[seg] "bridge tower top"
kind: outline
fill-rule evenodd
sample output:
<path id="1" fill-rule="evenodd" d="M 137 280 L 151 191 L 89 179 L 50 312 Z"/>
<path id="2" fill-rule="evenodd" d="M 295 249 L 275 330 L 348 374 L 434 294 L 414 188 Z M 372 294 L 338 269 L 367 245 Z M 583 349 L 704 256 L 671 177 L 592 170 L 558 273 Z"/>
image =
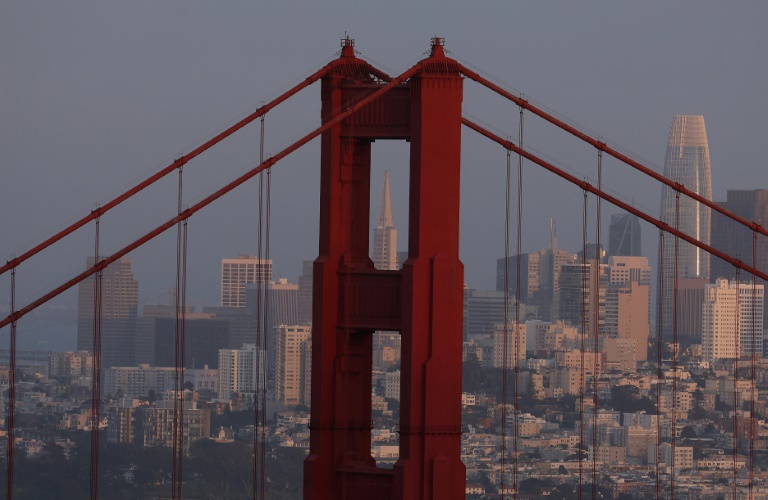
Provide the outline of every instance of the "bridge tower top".
<path id="1" fill-rule="evenodd" d="M 346 32 L 344 38 L 341 39 L 340 43 L 341 49 L 342 47 L 340 58 L 350 57 L 355 57 L 354 51 L 355 39 L 351 38 Z"/>
<path id="2" fill-rule="evenodd" d="M 387 85 L 388 91 L 350 116 L 333 123 L 321 136 L 321 173 L 319 254 L 313 265 L 312 401 L 310 453 L 305 462 L 304 500 L 344 499 L 397 500 L 412 498 L 437 499 L 463 499 L 466 472 L 461 459 L 461 387 L 463 267 L 459 259 L 459 221 L 462 79 L 457 62 L 445 56 L 443 38 L 433 37 L 429 56 L 395 80 L 355 56 L 352 39 L 344 37 L 340 57 L 322 81 L 322 115 L 326 121 Z M 406 140 L 410 143 L 408 256 L 401 270 L 376 270 L 369 252 L 371 145 L 376 140 Z M 400 397 L 400 454 L 392 469 L 379 469 L 371 453 L 372 334 L 377 330 L 400 332 L 402 349 Z"/>

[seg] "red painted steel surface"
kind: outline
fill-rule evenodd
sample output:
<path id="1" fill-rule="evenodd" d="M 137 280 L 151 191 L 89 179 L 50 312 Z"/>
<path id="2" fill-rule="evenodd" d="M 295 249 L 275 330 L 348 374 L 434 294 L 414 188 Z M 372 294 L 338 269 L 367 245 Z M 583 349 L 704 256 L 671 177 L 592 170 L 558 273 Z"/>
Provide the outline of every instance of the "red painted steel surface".
<path id="1" fill-rule="evenodd" d="M 464 499 L 465 468 L 460 459 L 463 267 L 459 259 L 459 213 L 462 80 L 457 63 L 445 57 L 441 46 L 436 43 L 429 58 L 416 65 L 417 72 L 409 81 L 382 97 L 382 105 L 368 105 L 352 118 L 330 128 L 322 135 L 320 233 L 319 256 L 314 264 L 311 452 L 305 463 L 304 499 Z M 369 257 L 370 141 L 396 138 L 410 140 L 409 256 L 401 271 L 376 271 Z M 382 326 L 402 332 L 400 457 L 392 470 L 378 469 L 371 455 L 371 355 L 373 330 Z M 345 63 L 322 79 L 322 115 L 328 117 L 380 83 L 366 81 L 365 68 L 350 50 L 341 53 Z"/>

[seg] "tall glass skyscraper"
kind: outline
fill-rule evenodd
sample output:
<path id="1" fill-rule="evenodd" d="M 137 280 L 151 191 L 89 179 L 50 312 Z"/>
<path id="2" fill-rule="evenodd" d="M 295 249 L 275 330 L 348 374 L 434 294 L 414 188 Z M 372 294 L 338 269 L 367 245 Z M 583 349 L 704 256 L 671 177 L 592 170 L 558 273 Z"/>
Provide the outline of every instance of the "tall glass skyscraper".
<path id="1" fill-rule="evenodd" d="M 641 256 L 641 228 L 639 218 L 635 215 L 628 213 L 622 214 L 615 214 L 611 216 L 611 220 L 609 228 L 609 233 L 608 256 Z"/>
<path id="2" fill-rule="evenodd" d="M 703 116 L 695 115 L 676 115 L 673 120 L 667 147 L 664 170 L 665 176 L 708 199 L 712 198 L 710 159 L 705 125 Z M 661 220 L 696 239 L 706 244 L 710 243 L 711 210 L 682 194 L 677 201 L 675 191 L 665 185 L 662 189 L 661 210 Z M 667 332 L 672 330 L 673 324 L 672 318 L 674 274 L 675 266 L 674 238 L 667 235 L 664 244 L 662 259 L 658 266 L 660 282 L 656 289 L 662 296 L 662 329 Z M 710 255 L 692 244 L 680 240 L 677 264 L 677 278 L 708 278 L 710 274 Z"/>

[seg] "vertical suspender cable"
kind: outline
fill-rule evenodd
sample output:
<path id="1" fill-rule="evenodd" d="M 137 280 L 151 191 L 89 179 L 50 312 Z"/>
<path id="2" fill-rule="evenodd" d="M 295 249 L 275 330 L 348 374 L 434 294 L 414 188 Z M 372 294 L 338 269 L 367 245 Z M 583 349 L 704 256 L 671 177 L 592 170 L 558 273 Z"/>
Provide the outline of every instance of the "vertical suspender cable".
<path id="1" fill-rule="evenodd" d="M 601 250 L 601 199 L 598 195 L 596 198 L 596 231 L 595 286 L 595 296 L 593 297 L 594 311 L 594 334 L 593 357 L 593 432 L 592 447 L 592 499 L 596 499 L 597 489 L 597 462 L 598 440 L 597 428 L 598 420 L 598 381 L 600 368 L 599 359 L 600 350 L 599 345 L 600 294 Z M 602 191 L 602 150 L 598 150 L 598 189 Z"/>
<path id="2" fill-rule="evenodd" d="M 674 488 L 676 461 L 677 427 L 677 408 L 676 404 L 677 394 L 677 378 L 678 330 L 678 292 L 679 250 L 679 243 L 680 239 L 676 236 L 674 242 L 674 261 L 672 315 L 672 333 L 673 337 L 672 350 L 672 396 L 670 405 L 672 409 L 671 434 L 671 459 L 672 465 L 670 475 L 670 492 L 671 500 L 675 499 Z M 675 209 L 675 229 L 679 231 L 680 207 L 680 192 L 676 190 Z"/>
<path id="3" fill-rule="evenodd" d="M 99 435 L 101 395 L 100 397 L 101 356 L 102 298 L 103 273 L 100 269 L 94 276 L 93 299 L 93 329 L 92 344 L 93 354 L 92 383 L 90 453 L 90 496 L 91 500 L 98 498 L 99 460 Z M 99 265 L 100 217 L 96 216 L 95 223 L 94 265 Z"/>
<path id="4" fill-rule="evenodd" d="M 657 434 L 656 438 L 656 469 L 655 474 L 656 498 L 660 498 L 661 488 L 661 477 L 660 462 L 661 458 L 660 449 L 662 439 L 661 436 L 661 396 L 663 384 L 663 368 L 662 364 L 663 350 L 664 296 L 664 230 L 660 230 L 659 235 L 658 267 L 659 267 L 657 290 L 658 290 L 657 305 L 656 345 L 657 349 L 657 372 L 656 395 L 656 430 Z"/>
<path id="5" fill-rule="evenodd" d="M 733 499 L 738 498 L 737 494 L 738 490 L 737 459 L 738 441 L 738 428 L 739 392 L 738 388 L 739 376 L 739 358 L 741 354 L 742 347 L 741 338 L 741 304 L 740 269 L 736 267 L 735 282 L 735 304 L 734 327 L 734 340 L 735 348 L 734 359 L 733 402 L 734 406 L 733 417 L 733 452 L 732 456 L 733 460 Z"/>
<path id="6" fill-rule="evenodd" d="M 582 257 L 580 265 L 581 289 L 581 304 L 580 317 L 581 321 L 580 342 L 580 368 L 579 391 L 579 438 L 578 469 L 579 474 L 578 497 L 581 500 L 583 492 L 583 470 L 584 448 L 585 444 L 584 435 L 584 408 L 586 381 L 585 360 L 587 320 L 586 305 L 587 295 L 587 290 L 589 283 L 589 271 L 586 260 L 587 254 L 587 244 L 588 192 L 584 189 L 583 194 L 582 242 Z"/>
<path id="7" fill-rule="evenodd" d="M 263 381 L 261 395 L 261 419 L 262 425 L 260 429 L 261 435 L 261 445 L 260 449 L 261 457 L 261 464 L 260 471 L 262 479 L 260 488 L 261 500 L 265 498 L 266 456 L 266 380 Z M 265 261 L 270 261 L 270 237 L 271 215 L 271 169 L 267 169 L 266 196 L 266 202 L 265 206 L 266 210 L 265 245 Z M 269 296 L 269 282 L 265 272 L 265 276 L 264 315 L 263 313 L 264 322 L 263 351 L 265 354 L 269 352 L 269 336 L 268 334 L 270 325 L 269 308 L 270 303 Z"/>
<path id="8" fill-rule="evenodd" d="M 10 355 L 9 378 L 9 399 L 7 419 L 7 466 L 6 489 L 6 498 L 9 500 L 13 499 L 13 485 L 15 434 L 14 418 L 15 414 L 16 358 L 16 321 L 12 321 L 10 325 Z M 14 266 L 11 270 L 10 312 L 12 316 L 15 312 L 15 291 L 16 269 Z"/>
<path id="9" fill-rule="evenodd" d="M 520 332 L 521 278 L 522 225 L 523 191 L 523 156 L 518 154 L 517 210 L 517 235 L 516 280 L 515 311 L 514 342 L 515 350 L 514 354 L 515 358 L 514 365 L 515 374 L 514 385 L 514 408 L 515 412 L 513 444 L 514 461 L 513 474 L 513 496 L 517 499 L 518 487 L 518 470 L 519 466 L 518 457 L 519 419 L 521 414 L 519 408 L 520 393 L 519 382 L 520 371 L 519 367 L 520 353 Z M 524 110 L 521 106 L 519 113 L 519 147 L 523 149 Z"/>
<path id="10" fill-rule="evenodd" d="M 183 239 L 184 229 L 181 219 L 177 224 L 176 279 L 174 351 L 175 370 L 173 424 L 173 443 L 172 494 L 172 499 L 181 499 L 181 479 L 183 444 L 183 393 L 184 389 L 183 370 L 182 319 L 183 315 L 182 302 L 183 271 Z M 183 191 L 183 163 L 178 170 L 178 188 L 177 209 L 179 215 L 182 211 Z"/>
<path id="11" fill-rule="evenodd" d="M 267 387 L 266 376 L 266 372 L 262 372 L 261 401 L 261 437 L 260 454 L 261 462 L 260 471 L 262 480 L 260 488 L 261 500 L 265 499 L 266 471 L 266 393 Z M 269 319 L 269 288 L 268 277 L 265 272 L 264 281 L 264 288 L 265 294 L 264 298 L 263 331 L 263 351 L 265 358 L 269 351 L 270 320 Z M 269 261 L 270 245 L 271 192 L 271 168 L 267 170 L 266 203 L 266 218 L 265 245 L 266 260 Z M 265 130 L 265 117 L 263 114 L 260 120 L 260 161 L 264 162 Z"/>
<path id="12" fill-rule="evenodd" d="M 259 405 L 261 399 L 256 395 L 266 390 L 266 384 L 262 384 L 263 380 L 263 375 L 266 371 L 266 352 L 262 350 L 263 340 L 269 333 L 264 331 L 263 322 L 263 295 L 266 280 L 263 276 L 259 277 L 259 271 L 264 269 L 262 265 L 263 233 L 264 175 L 262 171 L 259 176 L 257 247 L 257 268 L 254 274 L 254 278 L 256 285 L 256 351 L 257 381 L 255 389 L 254 402 L 253 456 L 254 460 L 253 464 L 252 497 L 256 500 L 261 496 L 261 484 L 265 478 L 260 475 L 261 469 L 261 449 L 259 429 L 263 426 Z M 264 150 L 264 115 L 260 119 L 259 161 L 263 164 Z"/>
<path id="13" fill-rule="evenodd" d="M 509 250 L 510 228 L 510 204 L 511 182 L 511 150 L 506 149 L 506 182 L 505 227 L 504 233 L 505 237 L 504 248 L 504 314 L 502 350 L 502 390 L 501 399 L 502 403 L 501 408 L 501 445 L 500 464 L 501 468 L 499 497 L 503 500 L 505 493 L 506 453 L 506 443 L 507 431 L 506 427 L 508 367 L 507 359 L 508 355 L 509 309 Z M 515 296 L 519 295 L 519 289 L 516 289 Z"/>
<path id="14" fill-rule="evenodd" d="M 757 346 L 756 342 L 757 300 L 756 277 L 752 273 L 752 284 L 751 323 L 751 343 L 752 347 L 751 358 L 751 368 L 750 372 L 751 376 L 750 397 L 750 431 L 749 436 L 750 446 L 748 496 L 749 500 L 753 500 L 754 466 L 754 441 L 758 438 L 755 414 L 755 400 L 757 396 L 756 382 Z M 752 267 L 756 269 L 757 263 L 757 231 L 753 230 L 752 261 Z"/>
<path id="15" fill-rule="evenodd" d="M 179 335 L 180 371 L 180 380 L 181 384 L 179 396 L 179 435 L 178 444 L 179 448 L 178 471 L 177 479 L 178 483 L 177 490 L 177 498 L 182 499 L 183 471 L 183 460 L 186 449 L 184 439 L 185 411 L 185 369 L 186 365 L 185 350 L 186 303 L 187 273 L 188 226 L 188 221 L 185 217 L 183 221 L 181 278 L 180 299 L 181 311 Z"/>

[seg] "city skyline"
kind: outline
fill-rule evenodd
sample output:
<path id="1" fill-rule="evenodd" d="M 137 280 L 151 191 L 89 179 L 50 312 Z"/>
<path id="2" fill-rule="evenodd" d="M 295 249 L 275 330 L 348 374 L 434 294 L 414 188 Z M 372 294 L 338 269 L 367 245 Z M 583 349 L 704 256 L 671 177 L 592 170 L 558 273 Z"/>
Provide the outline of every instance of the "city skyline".
<path id="1" fill-rule="evenodd" d="M 78 437 L 91 436 L 91 492 L 134 488 L 142 498 L 169 485 L 161 464 L 154 479 L 143 477 L 150 448 L 173 447 L 173 491 L 195 497 L 231 472 L 246 480 L 237 489 L 302 489 L 307 498 L 372 489 L 371 497 L 461 498 L 477 479 L 488 492 L 572 497 L 589 483 L 593 498 L 665 490 L 693 496 L 768 487 L 768 359 L 762 358 L 763 290 L 721 279 L 711 286 L 710 258 L 669 236 L 661 252 L 648 230 L 637 256 L 604 256 L 615 209 L 589 193 L 596 186 L 624 208 L 676 226 L 707 245 L 711 237 L 709 213 L 615 160 L 625 154 L 656 171 L 663 156 L 665 175 L 710 200 L 736 182 L 752 187 L 764 177 L 761 144 L 768 105 L 761 97 L 768 77 L 761 50 L 768 38 L 761 25 L 768 6 L 646 5 L 550 9 L 530 5 L 410 6 L 407 18 L 393 5 L 337 9 L 316 5 L 244 7 L 236 15 L 219 8 L 175 4 L 154 6 L 152 17 L 123 6 L 91 6 L 78 0 L 66 7 L 14 6 L 0 26 L 0 66 L 10 75 L 0 103 L 8 113 L 0 128 L 4 187 L 0 194 L 0 257 L 17 255 L 85 212 L 96 223 L 0 277 L 0 299 L 9 290 L 12 311 L 81 272 L 83 256 L 104 257 L 170 218 L 126 258 L 128 269 L 116 285 L 106 269 L 77 288 L 77 347 L 87 347 L 89 317 L 103 284 L 106 310 L 116 303 L 116 320 L 133 323 L 133 332 L 110 332 L 106 313 L 103 357 L 111 395 L 83 376 L 87 354 L 50 354 L 50 367 L 22 367 L 8 378 L 8 489 L 28 487 L 24 467 L 12 467 L 15 444 L 31 462 L 56 464 L 45 473 L 55 485 L 54 468 L 74 470 L 85 457 Z M 301 93 L 196 160 L 186 153 L 257 108 L 330 60 L 320 85 Z M 508 339 L 510 254 L 525 255 L 527 305 L 516 299 L 513 351 Z M 170 161 L 184 168 L 108 213 L 99 207 Z M 681 345 L 649 341 L 650 322 L 669 330 L 672 282 L 682 304 Z M 569 183 L 512 154 L 463 129 L 462 123 L 503 145 L 503 136 L 551 163 Z M 231 390 L 236 369 L 274 364 L 274 377 L 257 392 Z M 20 319 L 19 335 L 29 343 L 50 310 L 70 312 L 74 291 Z M 136 452 L 130 480 L 99 470 L 99 427 L 105 431 L 110 467 Z M 311 325 L 254 325 L 253 307 L 296 323 L 308 315 L 308 287 L 314 300 Z M 232 193 L 221 187 L 266 159 L 281 163 Z M 402 271 L 374 271 L 397 266 L 394 220 L 409 221 L 399 245 L 411 252 Z M 346 121 L 332 123 L 334 118 L 388 88 L 394 91 Z M 217 448 L 233 456 L 245 446 L 244 454 L 218 473 L 209 464 Z M 232 358 L 226 383 L 218 370 L 229 350 L 249 350 L 240 367 Z M 340 53 L 322 49 L 326 29 L 347 30 L 342 37 Z M 178 305 L 155 306 L 175 283 L 187 321 L 179 321 Z M 226 259 L 242 253 L 267 257 L 256 268 Z M 501 85 L 521 108 L 498 99 L 485 77 Z M 319 125 L 328 124 L 321 141 L 293 142 Z M 721 482 L 719 456 L 732 452 L 732 473 Z M 651 273 L 658 272 L 658 315 L 652 315 Z M 585 133 L 595 150 L 549 126 Z M 728 348 L 713 356 L 709 344 L 724 330 Z M 14 440 L 14 413 L 55 418 L 27 418 Z M 384 181 L 378 220 L 372 178 Z M 168 390 L 169 370 L 149 366 L 176 366 L 174 390 Z M 388 78 L 413 67 L 406 84 Z M 283 161 L 286 144 L 306 145 Z M 672 116 L 665 157 L 661 138 Z M 377 464 L 396 461 L 391 472 L 375 470 Z M 260 290 L 276 292 L 262 308 Z M 198 200 L 219 200 L 198 213 Z M 9 370 L 14 370 L 16 345 L 13 335 Z M 674 243 L 676 268 L 671 278 L 670 253 Z M 286 448 L 294 448 L 293 460 L 280 460 Z M 464 302 L 464 339 L 458 328 Z M 404 26 L 394 41 L 391 27 Z M 560 221 L 559 245 L 552 229 Z"/>
<path id="2" fill-rule="evenodd" d="M 597 17 L 569 6 L 558 12 L 531 5 L 519 6 L 512 16 L 516 30 L 503 29 L 520 47 L 531 41 L 549 56 L 546 65 L 519 51 L 502 51 L 495 42 L 501 16 L 492 16 L 490 31 L 469 37 L 460 27 L 460 16 L 422 6 L 413 13 L 416 19 L 429 20 L 427 32 L 413 24 L 395 41 L 359 11 L 347 12 L 324 30 L 305 29 L 305 38 L 284 40 L 280 65 L 260 47 L 279 37 L 247 29 L 240 21 L 201 55 L 200 66 L 212 70 L 198 74 L 182 54 L 201 43 L 192 35 L 214 19 L 224 23 L 230 14 L 211 10 L 205 21 L 189 10 L 184 14 L 198 30 L 175 29 L 174 36 L 186 42 L 176 45 L 164 30 L 130 13 L 119 23 L 110 22 L 117 13 L 108 7 L 94 11 L 77 2 L 57 15 L 18 5 L 4 19 L 4 45 L 23 49 L 0 60 L 11 66 L 8 95 L 19 96 L 4 104 L 12 128 L 3 136 L 5 186 L 18 186 L 0 196 L 0 228 L 17 237 L 0 241 L 0 260 L 11 258 L 60 227 L 70 216 L 90 211 L 94 205 L 196 144 L 196 140 L 219 128 L 331 56 L 346 28 L 356 40 L 358 50 L 397 69 L 425 49 L 432 32 L 445 37 L 448 49 L 495 74 L 527 95 L 601 133 L 661 169 L 668 123 L 673 113 L 698 113 L 707 117 L 714 165 L 715 198 L 725 198 L 726 189 L 751 186 L 761 163 L 758 117 L 766 115 L 757 96 L 766 71 L 763 65 L 751 64 L 764 33 L 756 24 L 765 5 L 731 9 L 714 3 L 697 11 L 697 30 L 682 30 L 692 12 L 679 6 L 635 6 L 601 11 Z M 503 212 L 502 184 L 495 155 L 470 141 L 465 146 L 462 241 L 462 257 L 469 270 L 466 281 L 474 288 L 491 288 L 495 269 L 481 264 L 497 257 L 504 246 L 499 227 L 471 224 L 483 214 Z M 316 162 L 309 150 L 276 171 L 272 228 L 291 228 L 272 238 L 273 249 L 286 257 L 274 275 L 292 278 L 298 273 L 294 263 L 315 256 Z M 210 265 L 217 259 L 256 248 L 255 228 L 246 224 L 236 233 L 216 221 L 231 220 L 231 213 L 255 214 L 252 189 L 193 221 L 190 227 L 190 240 L 198 251 L 190 255 L 190 265 L 206 284 L 218 270 Z M 553 190 L 558 196 L 527 196 L 525 252 L 545 244 L 549 217 L 560 219 L 562 247 L 575 247 L 581 235 L 570 199 L 579 195 L 528 165 L 525 178 L 533 191 Z M 217 187 L 239 167 L 250 164 L 258 152 L 256 142 L 246 138 L 247 148 L 240 145 L 185 168 L 185 197 L 194 200 L 207 191 L 208 179 Z M 408 189 L 403 145 L 376 143 L 372 179 L 382 178 L 384 168 L 391 170 L 394 218 L 401 221 Z M 154 250 L 138 251 L 135 260 L 145 262 L 137 275 L 149 295 L 162 295 L 174 281 L 163 262 L 173 258 L 174 249 L 159 244 Z M 105 250 L 143 230 L 138 221 L 151 213 L 163 214 L 158 196 L 150 193 L 136 216 L 118 211 L 104 219 Z M 19 296 L 32 298 L 42 282 L 61 281 L 79 271 L 82 250 L 67 264 L 70 248 L 63 249 L 59 270 L 30 269 L 19 275 Z M 315 93 L 309 92 L 299 106 L 310 111 L 299 121 L 294 112 L 271 115 L 266 122 L 267 150 L 274 152 L 284 136 L 315 118 Z M 526 142 L 534 148 L 552 142 L 552 156 L 594 179 L 594 160 L 551 141 L 528 116 Z M 643 179 L 623 174 L 606 161 L 605 186 L 629 185 L 637 205 L 657 211 L 658 189 Z M 509 108 L 494 105 L 490 97 L 478 98 L 468 94 L 467 109 L 507 123 Z M 143 68 L 170 75 L 199 75 L 169 86 L 162 78 L 145 81 L 138 77 Z M 580 62 L 609 61 L 616 79 L 601 78 L 599 71 L 576 71 Z M 108 58 L 86 40 L 73 35 L 77 31 L 108 40 L 115 51 Z M 17 195 L 37 191 L 44 200 L 58 200 L 53 214 Z M 559 50 L 562 39 L 578 42 L 591 57 L 585 58 Z M 146 37 L 137 47 L 121 43 L 135 36 L 128 26 L 144 26 Z M 717 42 L 706 34 L 737 25 L 732 38 Z M 659 18 L 668 20 L 651 39 L 642 24 Z M 209 303 L 212 292 L 197 292 L 194 280 L 187 299 Z M 295 22 L 310 23 L 323 8 L 309 6 Z M 655 230 L 644 239 L 644 254 L 654 260 Z M 24 148 L 18 137 L 35 137 L 35 143 L 69 147 Z M 741 89 L 726 104 L 717 97 L 728 84 Z M 592 35 L 605 30 L 617 36 L 609 47 Z M 81 30 L 61 32 L 60 18 L 68 19 Z M 561 72 L 578 75 L 569 87 L 561 84 Z M 56 37 L 56 44 L 40 45 L 43 31 Z M 282 19 L 287 13 L 284 7 L 268 6 L 267 10 Z M 145 66 L 113 65 L 117 60 L 145 61 Z M 177 14 L 164 5 L 156 14 L 176 19 Z M 64 185 L 72 196 L 60 197 L 49 193 Z M 211 101 L 209 88 L 229 89 Z M 101 137 L 96 149 L 83 143 L 89 137 Z M 141 116 L 150 117 L 151 128 L 136 125 Z M 213 51 L 227 52 L 234 49 L 231 58 L 213 57 Z M 84 246 L 91 247 L 91 231 L 83 231 Z M 75 133 L 69 116 L 82 116 Z M 393 14 L 380 5 L 381 18 L 392 19 Z M 532 63 L 530 72 L 515 71 L 515 67 Z M 33 63 L 52 59 L 58 62 L 52 67 Z M 34 172 L 37 180 L 23 179 L 22 172 Z M 36 22 L 9 23 L 35 15 Z M 31 110 L 48 120 L 29 120 Z M 254 68 L 270 66 L 270 77 Z M 128 153 L 131 144 L 141 146 L 140 152 Z M 603 206 L 604 219 L 608 219 L 612 208 Z M 302 178 L 293 188 L 287 178 Z M 53 89 L 42 82 L 63 82 Z M 51 107 L 50 95 L 62 95 Z M 20 25 L 37 26 L 31 30 L 18 30 Z M 92 151 L 88 159 L 75 151 Z M 113 219 L 121 230 L 108 229 Z M 55 151 L 73 154 L 51 156 Z"/>

